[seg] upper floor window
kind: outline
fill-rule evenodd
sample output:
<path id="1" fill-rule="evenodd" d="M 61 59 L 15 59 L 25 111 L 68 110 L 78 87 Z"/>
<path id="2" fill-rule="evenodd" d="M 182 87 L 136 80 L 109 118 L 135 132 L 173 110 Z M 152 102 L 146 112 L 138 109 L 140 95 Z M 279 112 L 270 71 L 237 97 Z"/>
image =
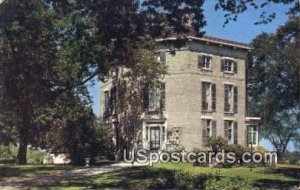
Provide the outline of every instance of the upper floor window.
<path id="1" fill-rule="evenodd" d="M 225 59 L 221 61 L 221 71 L 225 73 L 237 73 L 237 62 L 234 61 L 229 59 Z"/>
<path id="2" fill-rule="evenodd" d="M 148 87 L 148 91 L 146 93 L 145 107 L 149 109 L 149 111 L 164 111 L 165 109 L 165 98 L 166 100 L 165 91 L 165 83 L 161 83 L 160 85 L 153 85 L 152 87 Z"/>
<path id="3" fill-rule="evenodd" d="M 216 137 L 217 135 L 216 122 L 215 120 L 207 119 L 202 119 L 202 136 L 203 144 L 206 145 L 207 143 L 208 138 L 212 137 Z"/>
<path id="4" fill-rule="evenodd" d="M 228 142 L 230 144 L 237 144 L 238 142 L 238 141 L 237 122 L 236 122 L 229 120 L 225 120 L 224 123 L 224 131 L 225 135 L 224 133 L 225 138 Z"/>
<path id="5" fill-rule="evenodd" d="M 229 84 L 225 84 L 224 87 L 224 112 L 235 113 L 237 113 L 238 103 L 238 92 L 237 87 Z"/>
<path id="6" fill-rule="evenodd" d="M 158 52 L 157 51 L 156 56 L 157 61 L 163 64 L 167 63 L 166 62 L 166 52 Z"/>
<path id="7" fill-rule="evenodd" d="M 202 110 L 205 111 L 215 111 L 216 107 L 216 85 L 212 83 L 208 82 L 202 82 Z"/>
<path id="8" fill-rule="evenodd" d="M 211 70 L 212 58 L 213 57 L 207 56 L 199 56 L 198 59 L 198 67 L 203 69 L 210 70 Z"/>
<path id="9" fill-rule="evenodd" d="M 248 146 L 254 145 L 253 146 L 259 145 L 258 144 L 258 132 L 257 125 L 248 125 L 247 128 L 247 142 Z"/>

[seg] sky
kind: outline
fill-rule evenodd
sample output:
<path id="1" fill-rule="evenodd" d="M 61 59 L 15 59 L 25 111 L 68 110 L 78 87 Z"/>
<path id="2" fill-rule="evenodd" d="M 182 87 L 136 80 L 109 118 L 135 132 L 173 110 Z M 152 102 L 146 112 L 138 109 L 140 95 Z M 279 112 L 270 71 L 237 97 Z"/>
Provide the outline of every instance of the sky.
<path id="1" fill-rule="evenodd" d="M 214 5 L 216 1 L 212 0 L 207 0 L 204 6 L 204 13 L 207 21 L 207 25 L 204 30 L 208 36 L 216 37 L 231 40 L 247 43 L 249 43 L 258 35 L 263 32 L 271 33 L 275 32 L 278 27 L 283 24 L 288 20 L 288 16 L 285 14 L 288 10 L 288 7 L 281 5 L 268 5 L 265 9 L 265 11 L 270 13 L 275 12 L 277 18 L 270 23 L 265 25 L 254 25 L 255 22 L 259 21 L 260 10 L 256 10 L 250 9 L 245 12 L 239 16 L 236 22 L 230 22 L 223 28 L 224 18 L 224 12 L 214 10 Z M 89 85 L 89 91 L 93 101 L 93 109 L 95 114 L 99 117 L 100 97 L 100 86 L 98 81 L 93 85 Z M 261 145 L 269 150 L 273 150 L 271 144 L 262 138 Z M 288 149 L 294 149 L 291 145 Z"/>

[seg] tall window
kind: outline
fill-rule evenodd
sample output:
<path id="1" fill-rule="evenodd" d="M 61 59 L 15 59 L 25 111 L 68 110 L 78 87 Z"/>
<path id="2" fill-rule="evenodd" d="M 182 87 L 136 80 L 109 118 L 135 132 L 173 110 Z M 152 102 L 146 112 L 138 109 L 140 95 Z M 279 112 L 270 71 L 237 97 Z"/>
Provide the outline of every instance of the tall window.
<path id="1" fill-rule="evenodd" d="M 167 63 L 166 62 L 166 52 L 158 52 L 157 51 L 156 56 L 157 61 L 163 64 Z"/>
<path id="2" fill-rule="evenodd" d="M 238 91 L 237 87 L 233 86 L 234 85 L 225 84 L 224 87 L 224 111 L 227 112 L 233 113 L 237 113 L 238 103 Z"/>
<path id="3" fill-rule="evenodd" d="M 210 70 L 211 68 L 212 61 L 212 57 L 208 56 L 199 56 L 198 59 L 198 67 L 204 69 Z"/>
<path id="4" fill-rule="evenodd" d="M 206 145 L 207 143 L 208 138 L 211 137 L 216 137 L 217 130 L 216 127 L 216 122 L 215 120 L 207 119 L 202 119 L 202 135 L 203 145 Z"/>
<path id="5" fill-rule="evenodd" d="M 110 102 L 110 106 L 109 106 L 111 110 L 111 113 L 114 114 L 115 114 L 116 109 L 115 111 L 116 106 L 117 96 L 116 92 L 117 92 L 116 86 L 115 88 L 114 86 L 111 90 Z"/>
<path id="6" fill-rule="evenodd" d="M 258 145 L 258 132 L 257 125 L 249 125 L 247 126 L 248 136 L 248 144 L 249 146 L 254 145 L 254 146 Z"/>
<path id="7" fill-rule="evenodd" d="M 202 82 L 202 110 L 205 111 L 215 111 L 216 107 L 216 85 L 208 82 Z"/>
<path id="8" fill-rule="evenodd" d="M 237 62 L 234 61 L 229 59 L 225 59 L 221 61 L 221 71 L 225 73 L 237 73 Z"/>
<path id="9" fill-rule="evenodd" d="M 237 144 L 238 142 L 238 136 L 237 129 L 238 127 L 237 122 L 236 122 L 229 120 L 225 120 L 224 123 L 224 134 L 225 138 L 228 142 L 230 144 Z"/>
<path id="10" fill-rule="evenodd" d="M 159 86 L 149 87 L 148 100 L 149 103 L 148 104 L 149 111 L 164 111 L 165 109 L 165 102 L 166 98 L 165 93 L 165 84 L 163 83 L 162 82 Z"/>
<path id="11" fill-rule="evenodd" d="M 109 111 L 109 91 L 105 91 L 104 94 L 104 114 L 107 115 Z"/>

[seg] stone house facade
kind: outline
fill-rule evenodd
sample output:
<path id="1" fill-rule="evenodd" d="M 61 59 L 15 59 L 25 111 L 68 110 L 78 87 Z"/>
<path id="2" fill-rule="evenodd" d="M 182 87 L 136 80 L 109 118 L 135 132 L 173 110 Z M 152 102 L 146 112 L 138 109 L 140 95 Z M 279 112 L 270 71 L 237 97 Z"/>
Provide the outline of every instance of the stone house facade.
<path id="1" fill-rule="evenodd" d="M 177 50 L 175 55 L 168 53 L 173 48 L 169 45 L 164 45 L 166 41 L 172 42 L 176 38 L 157 39 L 157 60 L 168 66 L 168 75 L 165 76 L 160 86 L 150 89 L 147 93 L 148 108 L 142 115 L 140 125 L 135 127 L 139 129 L 141 135 L 137 137 L 142 142 L 143 148 L 153 150 L 170 149 L 174 146 L 181 145 L 187 150 L 192 150 L 194 147 L 207 148 L 206 144 L 209 137 L 223 136 L 231 144 L 239 144 L 247 146 L 251 143 L 254 146 L 258 146 L 258 124 L 261 118 L 255 117 L 249 117 L 246 112 L 247 108 L 247 94 L 246 83 L 247 57 L 250 47 L 246 44 L 216 38 L 208 37 L 199 38 L 195 37 L 187 37 L 187 41 L 184 46 Z M 119 121 L 120 117 L 113 117 L 107 113 L 109 102 L 117 89 L 114 86 L 111 78 L 106 82 L 101 83 L 100 102 L 101 111 L 100 112 L 103 122 L 114 128 L 115 134 L 115 141 L 117 141 L 120 135 L 118 131 L 122 131 L 122 126 Z"/>

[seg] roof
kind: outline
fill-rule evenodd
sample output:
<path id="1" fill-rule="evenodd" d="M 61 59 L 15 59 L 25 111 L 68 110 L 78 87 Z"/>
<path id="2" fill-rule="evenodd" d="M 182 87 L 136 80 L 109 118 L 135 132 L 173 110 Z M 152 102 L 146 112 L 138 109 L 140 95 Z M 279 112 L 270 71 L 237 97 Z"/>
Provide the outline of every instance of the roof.
<path id="1" fill-rule="evenodd" d="M 201 41 L 203 42 L 215 44 L 223 46 L 227 46 L 231 47 L 236 48 L 247 50 L 250 50 L 251 48 L 249 44 L 244 43 L 230 40 L 224 39 L 208 36 L 199 37 L 189 36 L 184 37 L 191 40 Z M 158 39 L 155 41 L 163 41 L 174 40 L 179 39 L 176 37 L 167 37 L 169 38 Z M 178 38 L 180 39 L 180 37 Z"/>

